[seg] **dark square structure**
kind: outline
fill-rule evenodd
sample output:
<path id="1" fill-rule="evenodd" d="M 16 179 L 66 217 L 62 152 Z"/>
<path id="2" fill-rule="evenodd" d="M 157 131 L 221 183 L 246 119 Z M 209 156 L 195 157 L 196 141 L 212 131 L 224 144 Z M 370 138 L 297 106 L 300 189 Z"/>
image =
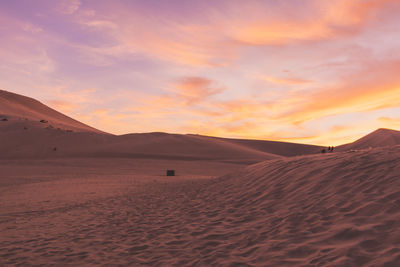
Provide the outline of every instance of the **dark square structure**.
<path id="1" fill-rule="evenodd" d="M 169 176 L 175 176 L 175 170 L 167 170 L 166 175 Z"/>

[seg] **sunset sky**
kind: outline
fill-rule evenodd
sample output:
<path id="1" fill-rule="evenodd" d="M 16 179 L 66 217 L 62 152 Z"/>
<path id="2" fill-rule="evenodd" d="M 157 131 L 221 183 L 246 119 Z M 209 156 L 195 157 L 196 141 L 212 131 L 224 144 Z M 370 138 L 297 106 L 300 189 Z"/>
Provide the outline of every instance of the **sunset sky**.
<path id="1" fill-rule="evenodd" d="M 116 134 L 159 131 L 174 133 L 193 133 L 227 137 L 276 140 L 327 145 L 336 145 L 352 141 L 380 127 L 400 129 L 400 0 L 211 0 L 207 1 L 183 0 L 125 0 L 59 0 L 20 0 L 10 1 L 0 0 L 0 88 L 35 98 L 64 113 L 99 129 Z"/>

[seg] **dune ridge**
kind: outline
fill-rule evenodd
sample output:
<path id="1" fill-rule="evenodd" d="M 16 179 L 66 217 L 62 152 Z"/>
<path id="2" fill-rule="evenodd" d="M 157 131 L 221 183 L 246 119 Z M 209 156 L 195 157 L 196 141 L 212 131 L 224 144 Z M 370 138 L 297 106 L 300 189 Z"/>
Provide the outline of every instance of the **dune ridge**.
<path id="1" fill-rule="evenodd" d="M 338 150 L 341 151 L 351 150 L 364 149 L 379 147 L 390 146 L 400 145 L 400 131 L 390 129 L 380 128 L 369 134 L 359 139 L 354 142 L 337 147 Z"/>
<path id="2" fill-rule="evenodd" d="M 209 140 L 198 137 L 186 135 L 157 133 L 137 134 L 122 136 L 116 136 L 105 134 L 89 132 L 72 132 L 59 129 L 40 126 L 36 127 L 24 121 L 15 121 L 11 120 L 0 124 L 0 158 L 10 159 L 25 158 L 70 158 L 75 157 L 108 158 L 132 158 L 165 159 L 176 160 L 180 159 L 193 160 L 210 160 L 242 162 L 244 164 L 249 164 L 266 160 L 281 157 L 276 155 L 254 149 L 217 140 Z M 24 131 L 24 127 L 29 128 Z"/>

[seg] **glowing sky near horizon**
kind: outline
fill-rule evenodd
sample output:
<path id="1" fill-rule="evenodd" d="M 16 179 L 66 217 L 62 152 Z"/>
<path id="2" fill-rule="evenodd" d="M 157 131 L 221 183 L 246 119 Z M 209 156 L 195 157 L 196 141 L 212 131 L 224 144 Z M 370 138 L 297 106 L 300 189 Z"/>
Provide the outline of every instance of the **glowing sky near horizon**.
<path id="1" fill-rule="evenodd" d="M 278 140 L 330 145 L 335 145 L 352 141 L 380 127 L 400 129 L 400 15 L 400 0 L 228 0 L 224 1 L 164 0 L 129 1 L 81 0 L 20 0 L 10 1 L 0 0 L 0 88 L 32 97 L 64 113 L 99 129 L 116 134 L 157 131 L 176 133 L 194 133 L 227 137 Z"/>

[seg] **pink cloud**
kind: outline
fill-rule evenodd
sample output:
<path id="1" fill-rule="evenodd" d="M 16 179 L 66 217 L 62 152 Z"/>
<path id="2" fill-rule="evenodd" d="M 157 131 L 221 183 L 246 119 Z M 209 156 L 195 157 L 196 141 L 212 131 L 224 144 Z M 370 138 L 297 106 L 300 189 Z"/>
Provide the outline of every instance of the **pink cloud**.
<path id="1" fill-rule="evenodd" d="M 211 80 L 206 78 L 200 77 L 185 77 L 180 79 L 173 85 L 172 90 L 176 95 L 175 97 L 183 99 L 186 105 L 190 105 L 205 101 L 213 96 L 218 94 L 224 91 L 224 88 L 218 86 Z"/>
<path id="2" fill-rule="evenodd" d="M 280 116 L 294 123 L 301 123 L 310 120 L 331 115 L 338 114 L 367 111 L 399 106 L 400 104 L 400 80 L 397 74 L 400 68 L 400 61 L 395 61 L 383 62 L 371 61 L 364 69 L 351 75 L 344 76 L 338 85 L 330 88 L 322 88 L 309 93 L 303 93 L 293 96 L 297 100 L 298 104 L 293 108 L 287 112 L 282 113 Z"/>
<path id="3" fill-rule="evenodd" d="M 279 77 L 264 76 L 260 76 L 260 79 L 264 80 L 268 82 L 283 85 L 290 85 L 288 86 L 307 84 L 313 82 L 310 80 L 305 79 L 297 77 Z"/>
<path id="4" fill-rule="evenodd" d="M 71 102 L 69 102 L 61 100 L 51 100 L 47 101 L 47 103 L 48 105 L 58 111 L 65 113 L 70 113 L 77 109 L 79 106 Z"/>
<path id="5" fill-rule="evenodd" d="M 81 1 L 79 0 L 62 0 L 58 2 L 57 11 L 59 11 L 61 13 L 67 14 L 69 15 L 74 13 L 78 10 L 81 5 Z"/>

